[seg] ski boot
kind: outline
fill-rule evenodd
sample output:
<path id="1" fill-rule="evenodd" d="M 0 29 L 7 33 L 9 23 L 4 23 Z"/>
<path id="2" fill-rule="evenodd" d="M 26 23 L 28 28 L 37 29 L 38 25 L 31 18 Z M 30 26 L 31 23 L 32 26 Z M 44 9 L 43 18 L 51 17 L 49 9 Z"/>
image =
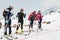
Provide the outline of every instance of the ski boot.
<path id="1" fill-rule="evenodd" d="M 12 34 L 7 35 L 10 37 L 12 37 Z"/>
<path id="2" fill-rule="evenodd" d="M 15 33 L 16 33 L 17 35 L 18 31 L 17 29 Z"/>
<path id="3" fill-rule="evenodd" d="M 8 38 L 8 35 L 4 35 L 5 38 Z"/>
<path id="4" fill-rule="evenodd" d="M 20 34 L 23 34 L 23 29 L 21 29 Z"/>

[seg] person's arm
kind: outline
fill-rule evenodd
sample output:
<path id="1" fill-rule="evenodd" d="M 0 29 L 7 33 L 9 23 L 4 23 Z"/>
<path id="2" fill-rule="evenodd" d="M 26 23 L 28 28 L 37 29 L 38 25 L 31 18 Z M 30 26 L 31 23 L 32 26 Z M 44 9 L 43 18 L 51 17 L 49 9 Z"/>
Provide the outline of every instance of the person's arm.
<path id="1" fill-rule="evenodd" d="M 31 18 L 32 14 L 29 14 L 28 19 L 29 21 Z"/>
<path id="2" fill-rule="evenodd" d="M 26 16 L 26 12 L 24 15 L 24 19 Z"/>
<path id="3" fill-rule="evenodd" d="M 18 16 L 18 12 L 16 16 L 17 18 Z"/>
<path id="4" fill-rule="evenodd" d="M 12 16 L 15 14 L 11 13 L 11 17 Z"/>

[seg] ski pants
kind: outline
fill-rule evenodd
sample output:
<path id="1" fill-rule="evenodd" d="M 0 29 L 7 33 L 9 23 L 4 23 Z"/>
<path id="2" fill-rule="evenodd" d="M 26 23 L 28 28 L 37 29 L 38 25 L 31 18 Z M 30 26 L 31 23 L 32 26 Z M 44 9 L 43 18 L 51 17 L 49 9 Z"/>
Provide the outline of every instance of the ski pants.
<path id="1" fill-rule="evenodd" d="M 41 18 L 38 22 L 38 28 L 41 28 L 42 19 Z"/>
<path id="2" fill-rule="evenodd" d="M 18 21 L 18 25 L 16 30 L 20 29 L 19 28 L 20 26 L 22 30 L 23 28 L 23 19 L 22 21 Z"/>
<path id="3" fill-rule="evenodd" d="M 33 28 L 33 24 L 34 20 L 30 20 L 29 30 L 31 28 Z"/>
<path id="4" fill-rule="evenodd" d="M 11 20 L 7 20 L 9 21 L 5 20 L 5 30 L 4 35 L 7 35 L 7 28 L 9 28 L 9 34 L 11 34 Z M 6 23 L 6 21 L 7 21 L 7 22 Z"/>

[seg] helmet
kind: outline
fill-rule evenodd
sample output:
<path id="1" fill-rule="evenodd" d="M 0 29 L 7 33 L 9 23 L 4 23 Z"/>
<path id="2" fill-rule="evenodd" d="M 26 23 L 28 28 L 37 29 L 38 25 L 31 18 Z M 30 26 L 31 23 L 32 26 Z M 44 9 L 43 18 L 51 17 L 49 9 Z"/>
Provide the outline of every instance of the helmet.
<path id="1" fill-rule="evenodd" d="M 36 13 L 36 11 L 32 11 L 35 13 Z"/>
<path id="2" fill-rule="evenodd" d="M 10 5 L 9 8 L 13 8 L 14 7 Z"/>
<path id="3" fill-rule="evenodd" d="M 10 5 L 7 9 L 9 10 L 13 9 L 13 6 Z"/>
<path id="4" fill-rule="evenodd" d="M 20 11 L 24 11 L 23 7 L 22 9 L 21 7 Z"/>
<path id="5" fill-rule="evenodd" d="M 41 12 L 39 9 L 38 12 Z"/>
<path id="6" fill-rule="evenodd" d="M 37 11 L 33 11 L 32 14 L 35 14 L 36 12 Z"/>

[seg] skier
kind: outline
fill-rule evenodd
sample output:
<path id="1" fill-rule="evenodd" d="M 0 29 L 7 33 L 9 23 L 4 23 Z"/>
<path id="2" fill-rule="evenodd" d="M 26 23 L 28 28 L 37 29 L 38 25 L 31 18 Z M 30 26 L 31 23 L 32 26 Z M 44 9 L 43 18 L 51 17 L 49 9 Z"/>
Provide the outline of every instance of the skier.
<path id="1" fill-rule="evenodd" d="M 36 18 L 38 21 L 38 29 L 41 29 L 42 17 L 43 17 L 40 10 L 39 9 L 36 17 Z"/>
<path id="2" fill-rule="evenodd" d="M 7 29 L 9 26 L 9 37 L 11 34 L 11 16 L 13 16 L 13 13 L 12 15 L 11 11 L 13 8 L 14 7 L 10 6 L 8 8 L 3 11 L 3 16 L 5 20 L 5 29 L 4 36 L 7 37 Z"/>
<path id="3" fill-rule="evenodd" d="M 26 14 L 25 15 L 23 11 L 25 10 L 22 8 L 21 7 L 20 12 L 17 13 L 18 20 L 18 24 L 16 29 L 16 33 L 18 33 L 19 26 L 20 28 L 21 26 L 21 33 L 23 33 L 23 18 L 25 18 Z"/>
<path id="4" fill-rule="evenodd" d="M 36 15 L 36 11 L 34 11 L 29 15 L 28 20 L 30 21 L 29 30 L 29 31 L 33 31 L 33 25 Z"/>

